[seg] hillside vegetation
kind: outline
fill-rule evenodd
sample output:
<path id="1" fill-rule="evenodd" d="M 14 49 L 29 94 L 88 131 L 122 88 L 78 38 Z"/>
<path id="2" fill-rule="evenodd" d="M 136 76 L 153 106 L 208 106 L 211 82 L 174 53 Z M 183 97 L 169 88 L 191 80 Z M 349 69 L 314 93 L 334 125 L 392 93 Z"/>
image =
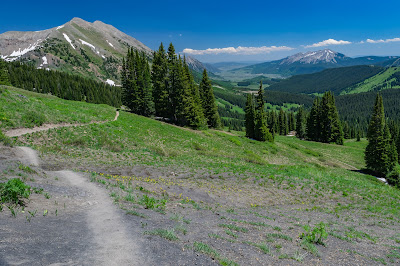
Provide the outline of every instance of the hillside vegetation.
<path id="1" fill-rule="evenodd" d="M 313 94 L 314 93 L 323 93 L 329 90 L 338 95 L 345 89 L 377 74 L 383 70 L 383 68 L 375 66 L 353 66 L 349 67 L 327 69 L 317 73 L 293 76 L 278 83 L 274 84 L 267 88 L 267 90 L 281 91 L 285 92 Z"/>
<path id="2" fill-rule="evenodd" d="M 13 87 L 0 86 L 0 127 L 4 130 L 15 128 L 40 126 L 44 124 L 54 123 L 52 124 L 67 123 L 75 124 L 78 123 L 88 123 L 92 121 L 101 121 L 112 120 L 115 115 L 115 108 L 107 105 L 93 104 L 88 104 L 84 102 L 76 101 L 66 101 L 51 95 L 42 94 L 31 92 Z"/>
<path id="3" fill-rule="evenodd" d="M 197 131 L 178 127 L 122 111 L 117 121 L 66 128 L 61 128 L 29 134 L 15 139 L 16 143 L 33 147 L 40 152 L 42 160 L 49 169 L 76 169 L 89 173 L 87 177 L 108 189 L 115 202 L 129 214 L 133 215 L 132 222 L 141 223 L 144 237 L 158 238 L 167 245 L 193 250 L 211 257 L 223 265 L 256 264 L 261 261 L 266 264 L 290 264 L 300 261 L 310 264 L 332 264 L 340 260 L 353 264 L 400 263 L 400 225 L 400 191 L 384 184 L 374 177 L 357 172 L 364 167 L 363 153 L 367 141 L 345 141 L 343 146 L 304 141 L 292 137 L 276 136 L 275 143 L 264 143 L 245 138 L 241 132 L 228 133 L 215 130 Z M 71 113 L 85 113 L 88 117 L 100 108 L 96 105 L 62 100 L 12 88 L 8 88 L 1 93 L 3 110 L 8 110 L 7 119 L 12 121 L 23 115 L 23 110 L 11 106 L 20 96 L 28 102 L 40 101 L 44 103 L 44 111 L 54 109 L 47 102 L 56 101 Z M 53 118 L 62 121 L 66 118 L 54 111 Z M 315 234 L 322 237 L 320 242 L 311 235 Z M 83 109 L 77 109 L 77 105 L 82 105 Z"/>
<path id="4" fill-rule="evenodd" d="M 400 67 L 391 67 L 383 71 L 353 86 L 352 86 L 341 92 L 341 94 L 354 94 L 363 92 L 374 91 L 379 91 L 385 89 L 396 89 L 400 88 Z"/>

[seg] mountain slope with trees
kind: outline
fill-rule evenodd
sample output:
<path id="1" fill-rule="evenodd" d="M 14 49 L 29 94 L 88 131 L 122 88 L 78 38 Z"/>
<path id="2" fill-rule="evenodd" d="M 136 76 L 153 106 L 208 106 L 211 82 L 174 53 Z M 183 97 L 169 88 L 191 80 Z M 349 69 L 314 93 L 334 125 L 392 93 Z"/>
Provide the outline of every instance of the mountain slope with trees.
<path id="1" fill-rule="evenodd" d="M 377 74 L 385 70 L 381 67 L 373 66 L 350 66 L 352 67 L 347 67 L 327 69 L 317 73 L 293 76 L 278 83 L 274 84 L 267 88 L 267 90 L 271 90 L 284 92 L 301 93 L 309 94 L 316 93 L 323 93 L 329 90 L 333 92 L 335 95 L 339 95 L 343 90 Z"/>

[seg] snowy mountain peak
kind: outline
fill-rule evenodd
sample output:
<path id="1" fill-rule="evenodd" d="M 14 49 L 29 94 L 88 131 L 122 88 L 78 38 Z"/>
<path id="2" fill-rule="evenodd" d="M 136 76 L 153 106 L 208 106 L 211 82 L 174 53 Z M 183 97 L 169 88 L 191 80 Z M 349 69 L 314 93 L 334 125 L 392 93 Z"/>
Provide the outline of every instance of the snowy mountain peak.
<path id="1" fill-rule="evenodd" d="M 50 29 L 39 31 L 11 31 L 0 34 L 0 58 L 7 61 L 13 61 L 30 62 L 40 69 L 44 64 L 50 69 L 56 69 L 60 70 L 71 69 L 83 75 L 90 77 L 96 76 L 97 79 L 104 81 L 108 79 L 117 80 L 121 61 L 130 47 L 142 51 L 151 56 L 152 50 L 134 38 L 120 31 L 111 25 L 98 21 L 91 23 L 79 18 L 74 18 L 64 24 Z M 43 58 L 47 58 L 45 64 Z"/>
<path id="2" fill-rule="evenodd" d="M 297 62 L 305 64 L 331 63 L 337 63 L 337 59 L 342 59 L 346 57 L 345 55 L 338 53 L 329 49 L 323 49 L 325 50 L 314 51 L 310 51 L 303 53 L 298 53 L 282 60 L 280 64 L 291 64 Z"/>

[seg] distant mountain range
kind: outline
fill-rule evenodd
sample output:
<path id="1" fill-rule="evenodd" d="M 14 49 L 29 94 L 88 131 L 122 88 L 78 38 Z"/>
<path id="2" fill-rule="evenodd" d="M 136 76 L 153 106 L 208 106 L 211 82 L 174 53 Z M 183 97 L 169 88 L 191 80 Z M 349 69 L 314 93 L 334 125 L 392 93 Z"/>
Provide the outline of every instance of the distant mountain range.
<path id="1" fill-rule="evenodd" d="M 325 69 L 359 65 L 372 65 L 389 66 L 400 63 L 399 57 L 393 56 L 368 56 L 353 58 L 346 56 L 343 54 L 327 49 L 316 51 L 311 51 L 303 53 L 298 53 L 294 55 L 278 60 L 248 66 L 231 70 L 231 72 L 242 72 L 254 74 L 278 74 L 284 76 L 289 76 L 319 72 Z"/>

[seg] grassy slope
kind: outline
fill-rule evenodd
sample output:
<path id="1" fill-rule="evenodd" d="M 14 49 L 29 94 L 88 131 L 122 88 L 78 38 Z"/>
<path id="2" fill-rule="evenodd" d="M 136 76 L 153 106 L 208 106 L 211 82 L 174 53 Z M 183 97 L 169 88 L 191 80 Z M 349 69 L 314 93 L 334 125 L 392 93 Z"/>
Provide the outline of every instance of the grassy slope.
<path id="1" fill-rule="evenodd" d="M 363 255 L 360 263 L 370 263 L 377 260 L 396 263 L 396 258 L 389 257 L 400 222 L 400 191 L 384 185 L 372 177 L 348 170 L 363 167 L 363 150 L 367 141 L 347 141 L 344 146 L 340 146 L 304 141 L 288 137 L 277 137 L 274 144 L 256 142 L 243 137 L 212 130 L 194 131 L 177 127 L 128 113 L 122 112 L 118 121 L 97 125 L 53 129 L 45 133 L 37 132 L 18 139 L 20 144 L 32 146 L 42 152 L 44 159 L 68 167 L 105 173 L 94 178 L 112 189 L 115 200 L 126 207 L 131 205 L 124 198 L 127 194 L 141 196 L 144 190 L 152 191 L 149 195 L 167 199 L 166 213 L 187 216 L 194 220 L 193 225 L 188 225 L 189 233 L 181 236 L 182 244 L 200 240 L 216 248 L 227 258 L 243 263 L 248 259 L 255 263 L 254 257 L 246 257 L 257 251 L 266 231 L 272 233 L 278 231 L 296 240 L 302 231 L 302 225 L 324 221 L 328 226 L 329 235 L 327 248 L 318 247 L 325 262 L 330 262 L 330 256 L 341 256 L 338 252 L 343 249 L 351 255 L 353 251 Z M 278 259 L 293 258 L 303 246 L 296 241 L 284 242 L 268 239 L 270 250 L 264 259 L 275 264 Z M 217 223 L 227 223 L 248 228 L 249 233 L 242 233 L 228 242 L 220 234 L 230 234 Z M 71 111 L 76 110 L 78 103 L 65 101 L 19 91 L 17 92 L 44 102 L 58 101 L 53 107 L 61 104 Z M 10 120 L 18 120 L 23 110 L 9 107 L 9 101 L 5 101 L 3 109 L 11 110 L 8 114 Z M 100 107 L 82 103 L 82 112 L 88 113 L 89 118 Z M 127 191 L 125 182 L 133 183 L 141 189 L 137 192 Z M 246 248 L 228 244 L 236 242 L 249 244 Z M 271 227 L 254 227 L 250 222 L 257 222 Z M 131 173 L 134 168 L 134 176 L 123 177 L 118 174 Z M 168 217 L 157 214 L 158 221 L 168 220 Z M 205 222 L 195 222 L 199 216 L 208 218 Z M 137 166 L 148 167 L 146 171 L 139 172 Z M 212 240 L 206 237 L 206 233 L 215 233 Z M 194 207 L 177 208 L 184 203 Z M 198 195 L 207 195 L 206 199 L 212 199 L 210 203 Z M 142 201 L 133 201 L 139 208 Z M 202 238 L 194 233 L 200 229 Z M 152 210 L 138 209 L 141 213 Z M 223 214 L 220 219 L 214 212 Z M 243 258 L 236 257 L 239 252 Z M 60 122 L 65 117 L 59 116 Z"/>
<path id="2" fill-rule="evenodd" d="M 379 86 L 377 85 L 387 84 L 394 80 L 393 79 L 389 79 L 392 74 L 397 72 L 400 71 L 400 68 L 395 67 L 397 68 L 389 68 L 386 70 L 372 77 L 371 77 L 344 91 L 340 94 L 352 94 L 366 92 L 374 90 L 374 87 Z M 399 86 L 396 86 L 392 88 L 388 86 L 386 87 L 389 89 L 395 89 L 400 88 Z"/>
<path id="3" fill-rule="evenodd" d="M 0 95 L 0 119 L 1 123 L 0 128 L 5 129 L 24 127 L 30 127 L 34 126 L 30 118 L 34 117 L 38 118 L 40 116 L 43 123 L 87 123 L 93 121 L 99 121 L 112 120 L 115 115 L 115 108 L 105 105 L 88 104 L 83 102 L 68 101 L 62 100 L 54 96 L 39 94 L 16 88 L 0 86 L 0 90 L 5 90 Z"/>

